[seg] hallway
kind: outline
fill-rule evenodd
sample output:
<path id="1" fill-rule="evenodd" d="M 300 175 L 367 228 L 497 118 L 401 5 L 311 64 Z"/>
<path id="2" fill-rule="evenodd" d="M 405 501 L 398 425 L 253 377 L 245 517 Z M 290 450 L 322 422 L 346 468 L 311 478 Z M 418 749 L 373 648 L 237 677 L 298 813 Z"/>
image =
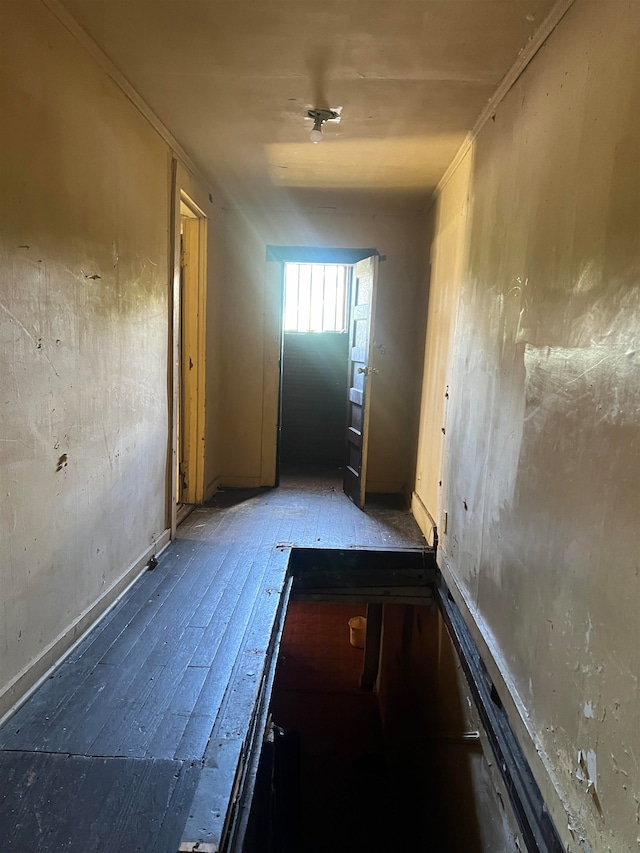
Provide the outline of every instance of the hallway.
<path id="1" fill-rule="evenodd" d="M 382 508 L 361 512 L 343 495 L 335 478 L 308 481 L 298 476 L 277 489 L 219 493 L 210 506 L 196 508 L 179 529 L 179 537 L 164 551 L 154 571 L 147 571 L 0 732 L 0 833 L 3 851 L 85 851 L 177 850 L 182 840 L 220 846 L 229 817 L 227 810 L 248 750 L 263 685 L 274 652 L 271 642 L 278 615 L 288 597 L 287 568 L 292 547 L 421 550 L 425 541 L 407 511 Z"/>
<path id="2" fill-rule="evenodd" d="M 398 569 L 418 598 L 433 588 L 438 606 L 377 600 L 376 633 L 382 636 L 378 686 L 385 737 L 396 732 L 395 755 L 413 754 L 412 766 L 399 770 L 415 806 L 455 784 L 459 765 L 490 801 L 514 799 L 524 848 L 565 853 L 637 853 L 640 779 L 640 547 L 637 518 L 640 496 L 640 2 L 636 0 L 188 0 L 0 0 L 0 726 L 2 848 L 103 844 L 103 830 L 119 846 L 220 843 L 232 793 L 254 770 L 244 762 L 262 732 L 286 602 L 320 602 L 359 572 L 350 603 L 381 567 L 388 588 Z M 286 332 L 287 264 L 353 264 L 367 258 L 369 271 L 351 274 L 348 321 L 334 324 L 348 351 L 347 384 L 332 404 L 317 369 L 325 356 L 313 336 L 289 393 L 281 382 L 288 335 L 320 326 L 315 309 L 335 294 L 298 268 L 297 331 Z M 410 514 L 370 505 L 364 517 L 346 502 L 336 481 L 308 490 L 289 480 L 272 492 L 289 449 L 291 463 L 331 460 L 353 472 L 353 493 L 406 499 Z M 469 684 L 485 730 L 502 740 L 488 745 L 468 714 Z M 483 765 L 478 743 L 514 758 Z M 316 402 L 286 421 L 304 386 Z M 413 719 L 431 720 L 417 749 Z M 494 853 L 496 834 L 488 827 L 481 853 Z M 183 503 L 199 507 L 178 528 Z M 448 707 L 463 705 L 454 729 Z M 430 778 L 433 754 L 444 772 Z M 342 367 L 325 380 L 342 384 Z M 348 295 L 335 288 L 336 310 Z"/>

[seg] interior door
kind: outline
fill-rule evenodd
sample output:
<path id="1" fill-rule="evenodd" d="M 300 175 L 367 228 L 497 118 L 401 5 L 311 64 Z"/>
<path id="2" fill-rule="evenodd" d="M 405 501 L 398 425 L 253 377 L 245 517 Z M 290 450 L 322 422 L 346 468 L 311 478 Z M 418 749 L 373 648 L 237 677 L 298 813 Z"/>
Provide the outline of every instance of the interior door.
<path id="1" fill-rule="evenodd" d="M 181 200 L 181 238 L 179 346 L 177 452 L 178 469 L 176 503 L 197 504 L 203 500 L 204 458 L 204 344 L 206 260 L 206 219 L 196 214 Z"/>
<path id="2" fill-rule="evenodd" d="M 346 455 L 343 484 L 344 491 L 359 508 L 364 509 L 365 497 L 369 409 L 369 387 L 372 375 L 378 372 L 370 363 L 370 337 L 375 306 L 376 284 L 378 264 L 378 256 L 374 255 L 357 262 L 353 268 L 349 322 L 349 385 L 347 411 Z"/>

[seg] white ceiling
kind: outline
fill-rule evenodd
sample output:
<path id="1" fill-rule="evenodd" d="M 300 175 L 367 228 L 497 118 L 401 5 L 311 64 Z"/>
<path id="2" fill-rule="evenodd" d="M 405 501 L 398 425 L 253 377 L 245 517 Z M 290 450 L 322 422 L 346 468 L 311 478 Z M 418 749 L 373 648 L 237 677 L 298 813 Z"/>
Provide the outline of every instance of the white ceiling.
<path id="1" fill-rule="evenodd" d="M 62 0 L 65 7 L 106 53 L 205 173 L 215 178 L 233 200 L 277 197 L 278 190 L 310 204 L 336 204 L 384 197 L 393 204 L 423 205 L 498 85 L 552 7 L 555 0 Z M 305 116 L 309 106 L 343 107 L 341 123 L 325 125 L 325 140 L 316 146 L 309 143 L 310 122 Z"/>

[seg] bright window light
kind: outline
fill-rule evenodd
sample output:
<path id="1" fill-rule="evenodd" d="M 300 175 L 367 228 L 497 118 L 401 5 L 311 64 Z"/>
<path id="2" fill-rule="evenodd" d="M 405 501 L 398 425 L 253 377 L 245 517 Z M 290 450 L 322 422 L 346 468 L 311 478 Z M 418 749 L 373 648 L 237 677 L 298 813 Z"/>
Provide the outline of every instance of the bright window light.
<path id="1" fill-rule="evenodd" d="M 284 330 L 298 332 L 346 332 L 347 304 L 347 294 L 350 268 L 344 265 L 332 264 L 309 264 L 285 263 L 284 311 Z"/>

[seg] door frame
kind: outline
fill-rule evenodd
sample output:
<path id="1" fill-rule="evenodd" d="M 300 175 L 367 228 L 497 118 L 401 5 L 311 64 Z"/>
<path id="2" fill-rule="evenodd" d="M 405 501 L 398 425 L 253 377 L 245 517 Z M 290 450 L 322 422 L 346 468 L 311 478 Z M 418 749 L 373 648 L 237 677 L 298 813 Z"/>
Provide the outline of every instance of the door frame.
<path id="1" fill-rule="evenodd" d="M 343 488 L 348 497 L 362 510 L 365 505 L 366 481 L 368 462 L 369 428 L 371 405 L 371 375 L 379 372 L 371 363 L 371 342 L 374 325 L 377 298 L 378 256 L 373 255 L 355 264 L 352 268 L 349 323 L 348 387 L 345 459 L 343 477 Z M 360 282 L 369 279 L 369 302 L 360 302 Z M 365 326 L 366 340 L 358 344 L 356 331 L 357 323 Z M 360 418 L 354 417 L 359 410 Z"/>
<path id="2" fill-rule="evenodd" d="M 280 469 L 281 403 L 282 387 L 282 355 L 284 339 L 282 319 L 284 299 L 284 263 L 341 264 L 352 265 L 367 257 L 380 255 L 376 248 L 354 248 L 266 245 L 265 297 L 263 355 L 263 383 L 261 481 L 262 486 L 279 486 Z"/>
<path id="3" fill-rule="evenodd" d="M 171 535 L 174 539 L 178 522 L 177 477 L 178 462 L 186 461 L 189 473 L 189 483 L 182 503 L 198 504 L 202 502 L 204 494 L 205 428 L 205 381 L 206 299 L 208 219 L 202 208 L 194 199 L 195 195 L 187 172 L 174 159 L 172 170 L 172 212 L 171 245 L 172 269 L 170 349 L 170 373 L 171 425 L 168 482 L 168 512 Z M 187 231 L 188 252 L 193 258 L 183 279 L 181 269 L 183 262 L 181 231 L 182 223 L 182 204 L 189 210 Z M 178 412 L 182 412 L 181 432 L 187 441 L 181 443 L 186 450 L 186 459 L 179 460 Z"/>

